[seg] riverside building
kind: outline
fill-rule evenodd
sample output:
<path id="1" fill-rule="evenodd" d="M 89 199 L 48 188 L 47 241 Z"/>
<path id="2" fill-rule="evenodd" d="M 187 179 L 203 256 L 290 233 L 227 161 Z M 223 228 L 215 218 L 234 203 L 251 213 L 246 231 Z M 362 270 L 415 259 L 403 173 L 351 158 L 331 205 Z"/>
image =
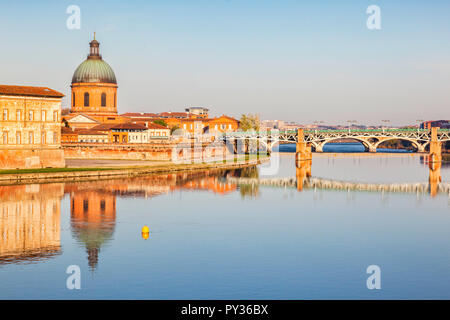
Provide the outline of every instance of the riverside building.
<path id="1" fill-rule="evenodd" d="M 11 169 L 61 167 L 65 166 L 64 154 L 61 148 L 61 102 L 64 95 L 61 93 L 46 87 L 0 85 L 0 169 Z"/>

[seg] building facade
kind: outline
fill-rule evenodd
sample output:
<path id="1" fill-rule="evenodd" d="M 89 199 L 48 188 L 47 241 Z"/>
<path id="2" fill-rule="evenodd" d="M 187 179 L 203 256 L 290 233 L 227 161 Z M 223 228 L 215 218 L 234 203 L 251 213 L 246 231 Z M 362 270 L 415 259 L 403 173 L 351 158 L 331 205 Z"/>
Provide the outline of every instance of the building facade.
<path id="1" fill-rule="evenodd" d="M 54 90 L 44 87 L 14 86 L 0 85 L 0 168 L 5 169 L 40 168 L 51 167 L 63 167 L 65 164 L 63 151 L 61 147 L 61 102 L 63 94 Z"/>

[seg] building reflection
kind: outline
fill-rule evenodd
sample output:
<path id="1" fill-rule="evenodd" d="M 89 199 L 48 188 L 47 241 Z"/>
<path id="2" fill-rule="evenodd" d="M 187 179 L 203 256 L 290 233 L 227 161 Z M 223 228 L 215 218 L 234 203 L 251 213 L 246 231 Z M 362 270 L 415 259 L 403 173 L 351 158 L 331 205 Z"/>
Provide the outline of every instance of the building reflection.
<path id="1" fill-rule="evenodd" d="M 91 269 L 95 269 L 98 263 L 98 257 L 101 247 L 112 238 L 114 232 L 116 216 L 116 197 L 111 190 L 105 189 L 99 184 L 95 182 L 86 184 L 66 184 L 64 192 L 70 194 L 70 214 L 71 228 L 73 236 L 86 248 L 88 264 Z"/>
<path id="2" fill-rule="evenodd" d="M 178 190 L 200 190 L 209 191 L 219 194 L 226 194 L 236 190 L 237 186 L 223 181 L 224 171 L 203 171 L 199 172 L 153 175 L 123 179 L 73 183 L 66 183 L 63 192 L 70 195 L 70 219 L 72 233 L 75 239 L 86 249 L 88 264 L 91 270 L 96 270 L 101 250 L 107 243 L 113 239 L 116 222 L 116 198 L 148 198 Z"/>
<path id="3" fill-rule="evenodd" d="M 60 222 L 61 200 L 63 196 L 64 184 L 33 184 L 30 185 L 0 186 L 0 264 L 17 263 L 28 263 L 42 261 L 53 257 L 61 253 L 60 236 Z"/>

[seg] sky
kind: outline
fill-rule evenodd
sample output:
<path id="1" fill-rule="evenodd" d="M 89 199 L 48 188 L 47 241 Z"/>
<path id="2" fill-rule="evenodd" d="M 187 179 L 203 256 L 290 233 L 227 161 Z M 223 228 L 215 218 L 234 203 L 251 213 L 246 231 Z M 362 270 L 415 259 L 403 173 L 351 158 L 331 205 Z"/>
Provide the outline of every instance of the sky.
<path id="1" fill-rule="evenodd" d="M 305 1 L 228 0 L 92 1 L 59 0 L 47 1 L 12 1 L 0 0 L 1 52 L 0 84 L 46 86 L 67 94 L 62 107 L 70 105 L 70 83 L 74 70 L 86 57 L 94 31 L 100 44 L 100 53 L 113 69 L 118 81 L 118 112 L 140 112 L 182 111 L 189 106 L 204 106 L 210 108 L 212 115 L 226 114 L 238 118 L 244 113 L 258 113 L 262 119 L 276 119 L 307 124 L 322 120 L 324 124 L 346 124 L 348 120 L 355 120 L 359 124 L 377 125 L 388 119 L 392 125 L 415 124 L 417 120 L 450 119 L 450 1 L 315 0 Z M 369 16 L 366 11 L 370 5 L 378 5 L 381 11 L 381 30 L 369 30 L 365 24 Z M 78 5 L 81 11 L 81 29 L 67 29 L 66 22 L 70 15 L 66 11 L 69 5 Z"/>

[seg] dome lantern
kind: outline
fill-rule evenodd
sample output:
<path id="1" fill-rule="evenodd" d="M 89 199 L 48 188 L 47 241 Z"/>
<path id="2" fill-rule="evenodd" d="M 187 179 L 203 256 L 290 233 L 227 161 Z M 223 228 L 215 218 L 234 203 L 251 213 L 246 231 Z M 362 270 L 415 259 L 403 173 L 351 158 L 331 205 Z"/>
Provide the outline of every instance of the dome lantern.
<path id="1" fill-rule="evenodd" d="M 75 83 L 110 83 L 117 84 L 117 81 L 114 72 L 107 62 L 105 62 L 99 52 L 99 47 L 100 43 L 95 39 L 95 32 L 94 34 L 94 39 L 90 43 L 90 52 L 88 55 L 86 60 L 78 66 L 74 73 L 72 80 L 72 84 Z"/>

